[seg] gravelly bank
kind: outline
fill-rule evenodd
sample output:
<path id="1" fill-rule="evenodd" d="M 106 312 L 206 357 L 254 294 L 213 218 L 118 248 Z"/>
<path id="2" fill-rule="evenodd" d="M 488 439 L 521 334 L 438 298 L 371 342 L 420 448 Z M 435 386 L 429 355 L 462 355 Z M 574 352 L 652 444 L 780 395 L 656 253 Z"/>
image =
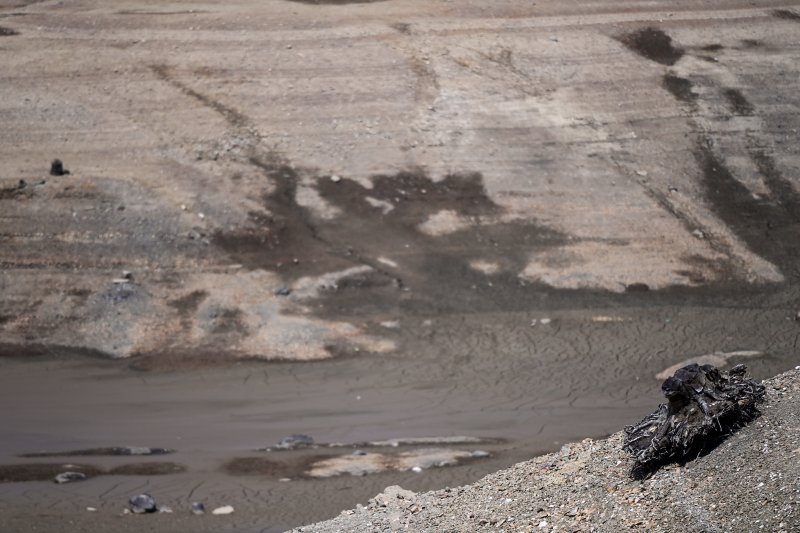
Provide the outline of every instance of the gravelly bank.
<path id="1" fill-rule="evenodd" d="M 683 466 L 669 465 L 644 482 L 632 481 L 628 476 L 633 461 L 621 450 L 622 432 L 617 433 L 605 440 L 587 440 L 565 446 L 558 452 L 533 459 L 488 476 L 473 485 L 418 494 L 391 486 L 367 504 L 345 512 L 332 520 L 296 529 L 297 532 L 450 531 L 625 531 L 629 530 L 722 532 L 727 531 L 800 531 L 800 422 L 797 415 L 800 405 L 800 370 L 794 370 L 765 381 L 768 399 L 762 406 L 762 416 L 735 434 L 709 454 Z"/>

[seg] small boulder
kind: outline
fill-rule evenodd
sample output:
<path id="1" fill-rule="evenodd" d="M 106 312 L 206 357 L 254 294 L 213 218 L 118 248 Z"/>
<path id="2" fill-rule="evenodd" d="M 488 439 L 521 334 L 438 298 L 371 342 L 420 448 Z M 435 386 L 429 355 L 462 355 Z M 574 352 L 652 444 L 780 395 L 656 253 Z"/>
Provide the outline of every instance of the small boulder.
<path id="1" fill-rule="evenodd" d="M 214 515 L 226 515 L 231 514 L 234 512 L 234 508 L 230 505 L 226 505 L 226 506 L 219 507 L 213 510 L 212 513 Z"/>
<path id="2" fill-rule="evenodd" d="M 196 515 L 201 515 L 205 513 L 205 507 L 203 503 L 201 502 L 193 502 L 191 506 L 191 512 Z"/>
<path id="3" fill-rule="evenodd" d="M 60 484 L 69 483 L 77 481 L 82 481 L 87 479 L 87 476 L 85 474 L 78 472 L 68 471 L 59 474 L 55 476 L 54 481 L 55 483 Z"/>
<path id="4" fill-rule="evenodd" d="M 139 494 L 141 495 L 134 496 L 129 499 L 129 509 L 135 514 L 153 513 L 158 511 L 154 498 L 147 494 Z"/>

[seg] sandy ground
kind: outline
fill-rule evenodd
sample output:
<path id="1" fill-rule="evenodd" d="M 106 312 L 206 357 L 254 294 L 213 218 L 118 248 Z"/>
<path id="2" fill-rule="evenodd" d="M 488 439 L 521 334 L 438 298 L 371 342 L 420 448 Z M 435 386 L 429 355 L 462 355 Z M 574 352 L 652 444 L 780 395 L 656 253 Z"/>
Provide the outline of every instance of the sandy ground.
<path id="1" fill-rule="evenodd" d="M 800 8 L 789 2 L 566 2 L 392 0 L 362 3 L 269 1 L 201 2 L 0 1 L 0 356 L 1 463 L 18 464 L 24 452 L 124 445 L 174 447 L 186 473 L 121 479 L 111 474 L 65 488 L 39 481 L 1 484 L 5 519 L 34 527 L 76 520 L 118 530 L 117 516 L 130 492 L 148 486 L 177 509 L 197 494 L 241 508 L 230 523 L 172 522 L 196 517 L 158 517 L 149 524 L 167 530 L 284 528 L 332 516 L 395 482 L 417 490 L 457 485 L 575 439 L 607 435 L 644 414 L 658 398 L 656 373 L 704 355 L 723 365 L 745 361 L 759 379 L 795 367 L 800 330 L 798 153 Z M 233 477 L 224 465 L 293 433 L 309 433 L 322 442 L 461 435 L 503 440 L 486 460 L 435 471 L 285 483 L 269 476 Z M 61 158 L 69 175 L 49 176 L 52 159 Z M 314 507 L 304 504 L 309 494 L 322 495 Z M 103 509 L 87 520 L 86 506 Z"/>

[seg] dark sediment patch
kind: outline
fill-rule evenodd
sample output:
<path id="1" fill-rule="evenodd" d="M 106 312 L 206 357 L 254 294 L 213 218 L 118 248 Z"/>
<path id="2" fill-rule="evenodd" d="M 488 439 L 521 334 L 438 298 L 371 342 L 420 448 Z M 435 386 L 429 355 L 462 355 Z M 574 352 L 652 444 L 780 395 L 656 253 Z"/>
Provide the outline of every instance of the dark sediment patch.
<path id="1" fill-rule="evenodd" d="M 148 462 L 144 463 L 135 463 L 117 466 L 112 468 L 107 471 L 107 475 L 145 476 L 167 475 L 185 472 L 188 469 L 183 465 L 171 462 Z"/>
<path id="2" fill-rule="evenodd" d="M 291 2 L 315 5 L 338 5 L 357 4 L 361 4 L 382 2 L 388 0 L 286 0 Z"/>
<path id="3" fill-rule="evenodd" d="M 669 73 L 664 76 L 662 82 L 663 87 L 671 93 L 678 100 L 688 104 L 692 104 L 696 101 L 697 96 L 693 91 L 693 86 L 690 80 Z"/>
<path id="4" fill-rule="evenodd" d="M 706 51 L 710 51 L 710 52 L 723 50 L 725 48 L 722 44 L 714 43 L 716 44 L 711 44 L 701 47 L 701 50 Z"/>
<path id="5" fill-rule="evenodd" d="M 754 108 L 750 102 L 745 97 L 740 90 L 733 88 L 724 89 L 724 95 L 733 113 L 742 116 L 750 116 L 754 114 Z"/>
<path id="6" fill-rule="evenodd" d="M 82 473 L 89 477 L 102 475 L 103 471 L 94 465 L 76 464 L 44 463 L 30 463 L 28 464 L 0 465 L 0 482 L 50 481 L 57 475 L 66 471 L 70 471 Z"/>
<path id="7" fill-rule="evenodd" d="M 390 24 L 390 27 L 403 34 L 411 34 L 412 24 L 408 23 L 399 22 Z"/>
<path id="8" fill-rule="evenodd" d="M 169 306 L 175 309 L 183 316 L 188 316 L 196 313 L 199 307 L 208 296 L 208 292 L 204 290 L 196 290 L 186 295 L 168 302 Z"/>
<path id="9" fill-rule="evenodd" d="M 11 28 L 4 27 L 0 26 L 0 37 L 4 37 L 20 35 L 18 31 Z"/>
<path id="10" fill-rule="evenodd" d="M 772 11 L 772 15 L 777 18 L 794 21 L 796 22 L 800 22 L 800 14 L 794 11 L 785 9 L 777 9 Z"/>
<path id="11" fill-rule="evenodd" d="M 0 342 L 0 357 L 86 357 L 108 359 L 112 357 L 105 352 L 91 348 L 85 347 L 69 346 L 50 344 L 28 343 L 24 344 L 14 343 Z"/>
<path id="12" fill-rule="evenodd" d="M 753 48 L 757 48 L 762 47 L 764 46 L 764 42 L 760 40 L 756 39 L 743 39 L 740 41 L 743 47 L 752 49 Z"/>
<path id="13" fill-rule="evenodd" d="M 249 162 L 260 170 L 274 185 L 273 191 L 264 196 L 265 212 L 250 212 L 250 224 L 232 230 L 215 232 L 213 242 L 246 268 L 276 270 L 289 279 L 353 267 L 354 259 L 344 257 L 344 251 L 321 237 L 315 224 L 307 210 L 298 204 L 296 199 L 299 176 L 295 169 L 281 161 L 273 161 L 270 157 L 256 155 L 249 157 Z"/>
<path id="14" fill-rule="evenodd" d="M 437 183 L 420 171 L 374 176 L 371 190 L 348 178 L 337 182 L 324 178 L 319 179 L 318 190 L 323 197 L 346 214 L 328 222 L 320 232 L 325 240 L 340 242 L 350 258 L 373 268 L 372 272 L 341 281 L 337 290 L 322 296 L 319 309 L 323 314 L 346 316 L 388 312 L 435 313 L 467 308 L 477 310 L 520 309 L 531 303 L 525 297 L 537 291 L 530 286 L 527 292 L 517 274 L 527 265 L 529 252 L 562 244 L 567 240 L 565 236 L 536 225 L 533 221 L 497 222 L 502 210 L 486 196 L 481 175 L 474 173 L 449 175 Z M 440 233 L 424 231 L 424 226 L 438 216 L 468 221 L 465 225 Z M 490 275 L 472 268 L 473 260 L 495 263 L 498 271 Z"/>
<path id="15" fill-rule="evenodd" d="M 702 173 L 706 197 L 715 213 L 755 252 L 777 265 L 785 272 L 795 270 L 800 240 L 800 228 L 793 215 L 797 210 L 796 196 L 780 201 L 754 197 L 750 190 L 735 178 L 723 161 L 718 158 L 708 146 L 708 143 L 700 140 L 694 154 Z M 772 175 L 776 182 L 772 187 L 792 187 L 777 175 Z"/>
<path id="16" fill-rule="evenodd" d="M 43 457 L 88 456 L 143 456 L 173 454 L 174 450 L 163 448 L 123 447 L 102 447 L 95 448 L 65 451 L 61 452 L 37 452 L 21 454 L 20 457 L 32 458 Z"/>
<path id="17" fill-rule="evenodd" d="M 783 209 L 788 215 L 790 220 L 796 223 L 800 222 L 800 194 L 792 184 L 787 180 L 783 176 L 777 167 L 775 160 L 769 152 L 762 148 L 754 147 L 750 149 L 750 157 L 756 165 L 770 191 L 772 197 Z"/>
<path id="18" fill-rule="evenodd" d="M 617 39 L 630 49 L 641 56 L 664 65 L 674 65 L 684 54 L 684 50 L 673 46 L 671 37 L 661 30 L 653 27 L 648 27 L 621 36 Z"/>
<path id="19" fill-rule="evenodd" d="M 327 455 L 312 455 L 281 460 L 274 460 L 261 457 L 241 457 L 232 459 L 224 465 L 224 470 L 228 473 L 235 476 L 264 476 L 274 478 L 293 478 L 302 477 L 311 465 L 317 461 L 331 457 Z"/>

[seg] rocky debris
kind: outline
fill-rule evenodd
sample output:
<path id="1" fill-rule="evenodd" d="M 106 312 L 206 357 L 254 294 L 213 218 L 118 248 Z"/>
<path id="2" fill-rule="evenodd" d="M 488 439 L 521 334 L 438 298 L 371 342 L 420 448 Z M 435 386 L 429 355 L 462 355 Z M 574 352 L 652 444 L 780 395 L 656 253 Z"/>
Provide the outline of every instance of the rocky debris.
<path id="1" fill-rule="evenodd" d="M 55 176 L 62 176 L 70 172 L 64 168 L 63 163 L 60 159 L 56 159 L 51 162 L 50 172 L 49 170 L 50 175 Z"/>
<path id="2" fill-rule="evenodd" d="M 709 454 L 698 458 L 685 466 L 667 465 L 645 481 L 633 481 L 627 474 L 634 460 L 620 448 L 624 435 L 622 431 L 600 442 L 590 439 L 566 445 L 558 452 L 535 458 L 490 475 L 471 485 L 417 494 L 405 492 L 402 499 L 390 496 L 394 486 L 364 505 L 342 513 L 329 521 L 297 528 L 296 532 L 313 533 L 396 531 L 513 532 L 552 531 L 615 533 L 622 531 L 645 530 L 655 533 L 682 531 L 800 531 L 800 503 L 795 482 L 800 476 L 800 429 L 796 423 L 796 414 L 800 408 L 800 372 L 799 368 L 764 382 L 771 391 L 761 408 L 763 415 L 733 435 Z"/>
<path id="3" fill-rule="evenodd" d="M 191 510 L 192 514 L 196 515 L 200 515 L 205 514 L 205 507 L 203 503 L 201 502 L 193 502 L 191 505 Z"/>
<path id="4" fill-rule="evenodd" d="M 156 503 L 153 497 L 147 494 L 139 494 L 141 495 L 134 496 L 129 499 L 129 510 L 135 514 L 154 513 L 158 510 Z"/>
<path id="5" fill-rule="evenodd" d="M 657 468 L 670 461 L 689 460 L 712 449 L 724 438 L 759 415 L 757 404 L 763 401 L 765 390 L 763 386 L 745 377 L 746 369 L 745 365 L 738 365 L 727 373 L 721 372 L 712 365 L 691 364 L 677 370 L 674 375 L 663 382 L 662 389 L 668 402 L 663 404 L 639 423 L 625 428 L 626 437 L 623 447 L 636 461 L 630 475 L 635 479 L 642 479 L 650 476 Z"/>
<path id="6" fill-rule="evenodd" d="M 234 511 L 234 507 L 229 505 L 228 505 L 216 508 L 212 511 L 213 516 L 214 515 L 228 515 L 233 513 Z"/>
<path id="7" fill-rule="evenodd" d="M 71 482 L 87 480 L 87 475 L 79 472 L 68 471 L 56 475 L 53 481 L 58 484 L 71 483 Z"/>

